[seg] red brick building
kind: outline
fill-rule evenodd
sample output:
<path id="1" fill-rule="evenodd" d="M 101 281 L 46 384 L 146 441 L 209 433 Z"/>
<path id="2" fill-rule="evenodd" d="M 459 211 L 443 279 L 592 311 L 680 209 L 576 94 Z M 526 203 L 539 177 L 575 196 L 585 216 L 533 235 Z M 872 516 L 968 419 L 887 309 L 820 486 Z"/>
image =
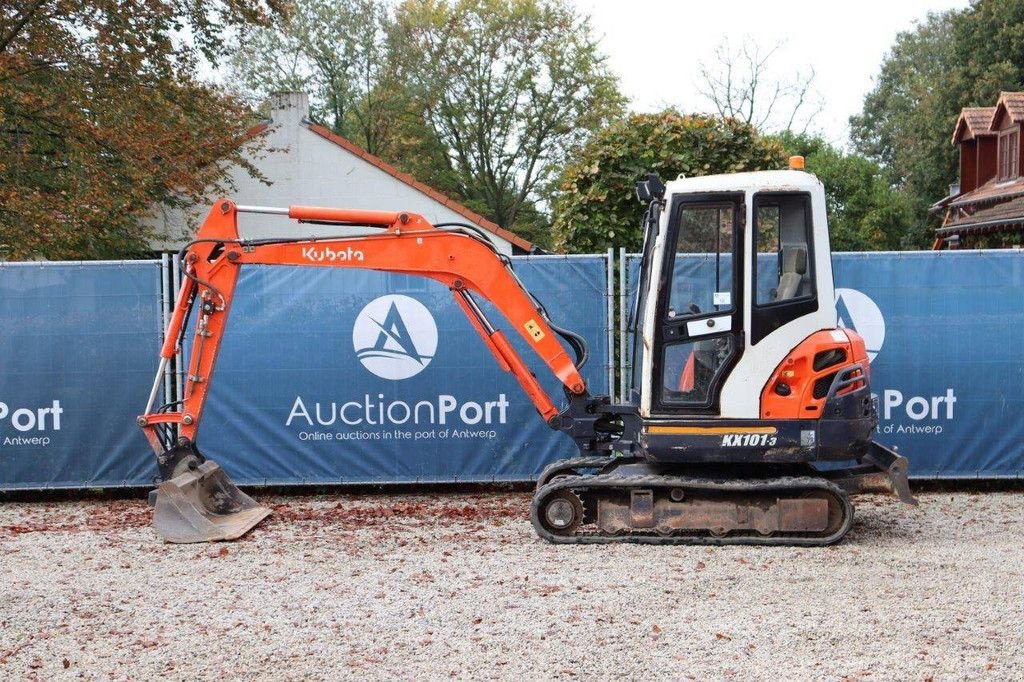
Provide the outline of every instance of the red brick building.
<path id="1" fill-rule="evenodd" d="M 934 248 L 1007 247 L 1024 245 L 1024 148 L 1021 141 L 1024 136 L 1024 92 L 1002 92 L 995 106 L 963 108 L 955 128 L 952 143 L 960 148 L 960 182 L 948 196 L 931 207 L 931 212 L 943 216 L 943 225 L 937 231 Z"/>

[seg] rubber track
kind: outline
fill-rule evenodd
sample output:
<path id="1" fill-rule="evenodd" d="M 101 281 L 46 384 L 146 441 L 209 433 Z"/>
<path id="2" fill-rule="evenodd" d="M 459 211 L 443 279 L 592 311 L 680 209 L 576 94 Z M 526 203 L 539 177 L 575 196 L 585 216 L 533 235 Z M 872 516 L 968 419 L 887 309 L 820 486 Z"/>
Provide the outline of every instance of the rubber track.
<path id="1" fill-rule="evenodd" d="M 556 544 L 592 544 L 633 543 L 671 545 L 747 545 L 770 546 L 825 546 L 838 542 L 851 528 L 853 521 L 853 507 L 846 492 L 826 479 L 819 477 L 783 477 L 772 479 L 744 479 L 724 480 L 654 475 L 622 476 L 610 475 L 578 476 L 554 481 L 537 490 L 531 503 L 531 520 L 536 531 L 541 538 Z M 540 508 L 543 501 L 552 494 L 565 490 L 573 492 L 598 489 L 625 492 L 635 489 L 661 488 L 676 487 L 689 491 L 716 491 L 750 493 L 781 491 L 804 492 L 823 490 L 833 494 L 842 506 L 844 517 L 838 529 L 830 535 L 820 537 L 741 535 L 736 536 L 690 535 L 665 536 L 648 529 L 617 535 L 604 535 L 597 531 L 584 531 L 572 536 L 556 535 L 545 528 L 540 520 Z"/>
<path id="2" fill-rule="evenodd" d="M 561 460 L 555 462 L 545 467 L 537 479 L 536 490 L 538 490 L 548 483 L 555 476 L 564 471 L 570 471 L 579 468 L 601 468 L 615 461 L 636 461 L 635 458 L 628 458 L 617 456 L 584 456 Z"/>

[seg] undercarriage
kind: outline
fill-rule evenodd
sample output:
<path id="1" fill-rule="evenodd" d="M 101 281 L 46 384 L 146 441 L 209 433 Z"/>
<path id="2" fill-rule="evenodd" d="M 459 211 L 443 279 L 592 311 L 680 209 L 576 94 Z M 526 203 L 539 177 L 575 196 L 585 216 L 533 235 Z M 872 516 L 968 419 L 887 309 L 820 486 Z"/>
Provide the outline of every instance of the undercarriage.
<path id="1" fill-rule="evenodd" d="M 772 545 L 824 546 L 840 541 L 853 524 L 853 509 L 848 493 L 875 491 L 895 492 L 902 500 L 913 503 L 906 480 L 906 460 L 896 455 L 873 452 L 853 467 L 820 472 L 809 464 L 759 468 L 756 472 L 740 467 L 705 467 L 657 464 L 630 457 L 581 457 L 552 464 L 541 474 L 531 507 L 531 519 L 539 536 L 558 544 L 589 544 L 623 542 L 653 544 Z"/>

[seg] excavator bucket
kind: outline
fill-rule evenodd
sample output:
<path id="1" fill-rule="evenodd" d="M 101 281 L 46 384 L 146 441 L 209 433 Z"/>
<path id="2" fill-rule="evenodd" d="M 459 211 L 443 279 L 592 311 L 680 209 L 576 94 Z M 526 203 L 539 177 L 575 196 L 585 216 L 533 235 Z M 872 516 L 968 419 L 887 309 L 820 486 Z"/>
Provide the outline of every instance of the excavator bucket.
<path id="1" fill-rule="evenodd" d="M 270 514 L 271 510 L 260 505 L 238 488 L 215 462 L 207 460 L 198 466 L 162 483 L 157 490 L 153 525 L 158 535 L 168 543 L 191 543 L 232 540 L 241 537 Z"/>

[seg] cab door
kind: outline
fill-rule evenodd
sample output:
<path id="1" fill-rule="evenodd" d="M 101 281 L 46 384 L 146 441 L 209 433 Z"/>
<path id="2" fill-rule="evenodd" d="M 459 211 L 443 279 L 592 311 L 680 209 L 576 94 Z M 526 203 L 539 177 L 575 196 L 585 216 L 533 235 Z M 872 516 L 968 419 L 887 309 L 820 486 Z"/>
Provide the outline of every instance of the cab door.
<path id="1" fill-rule="evenodd" d="M 656 331 L 653 350 L 652 415 L 718 415 L 720 394 L 723 383 L 743 351 L 743 256 L 742 251 L 745 210 L 743 193 L 714 193 L 710 194 L 674 196 L 671 204 L 658 295 Z"/>

